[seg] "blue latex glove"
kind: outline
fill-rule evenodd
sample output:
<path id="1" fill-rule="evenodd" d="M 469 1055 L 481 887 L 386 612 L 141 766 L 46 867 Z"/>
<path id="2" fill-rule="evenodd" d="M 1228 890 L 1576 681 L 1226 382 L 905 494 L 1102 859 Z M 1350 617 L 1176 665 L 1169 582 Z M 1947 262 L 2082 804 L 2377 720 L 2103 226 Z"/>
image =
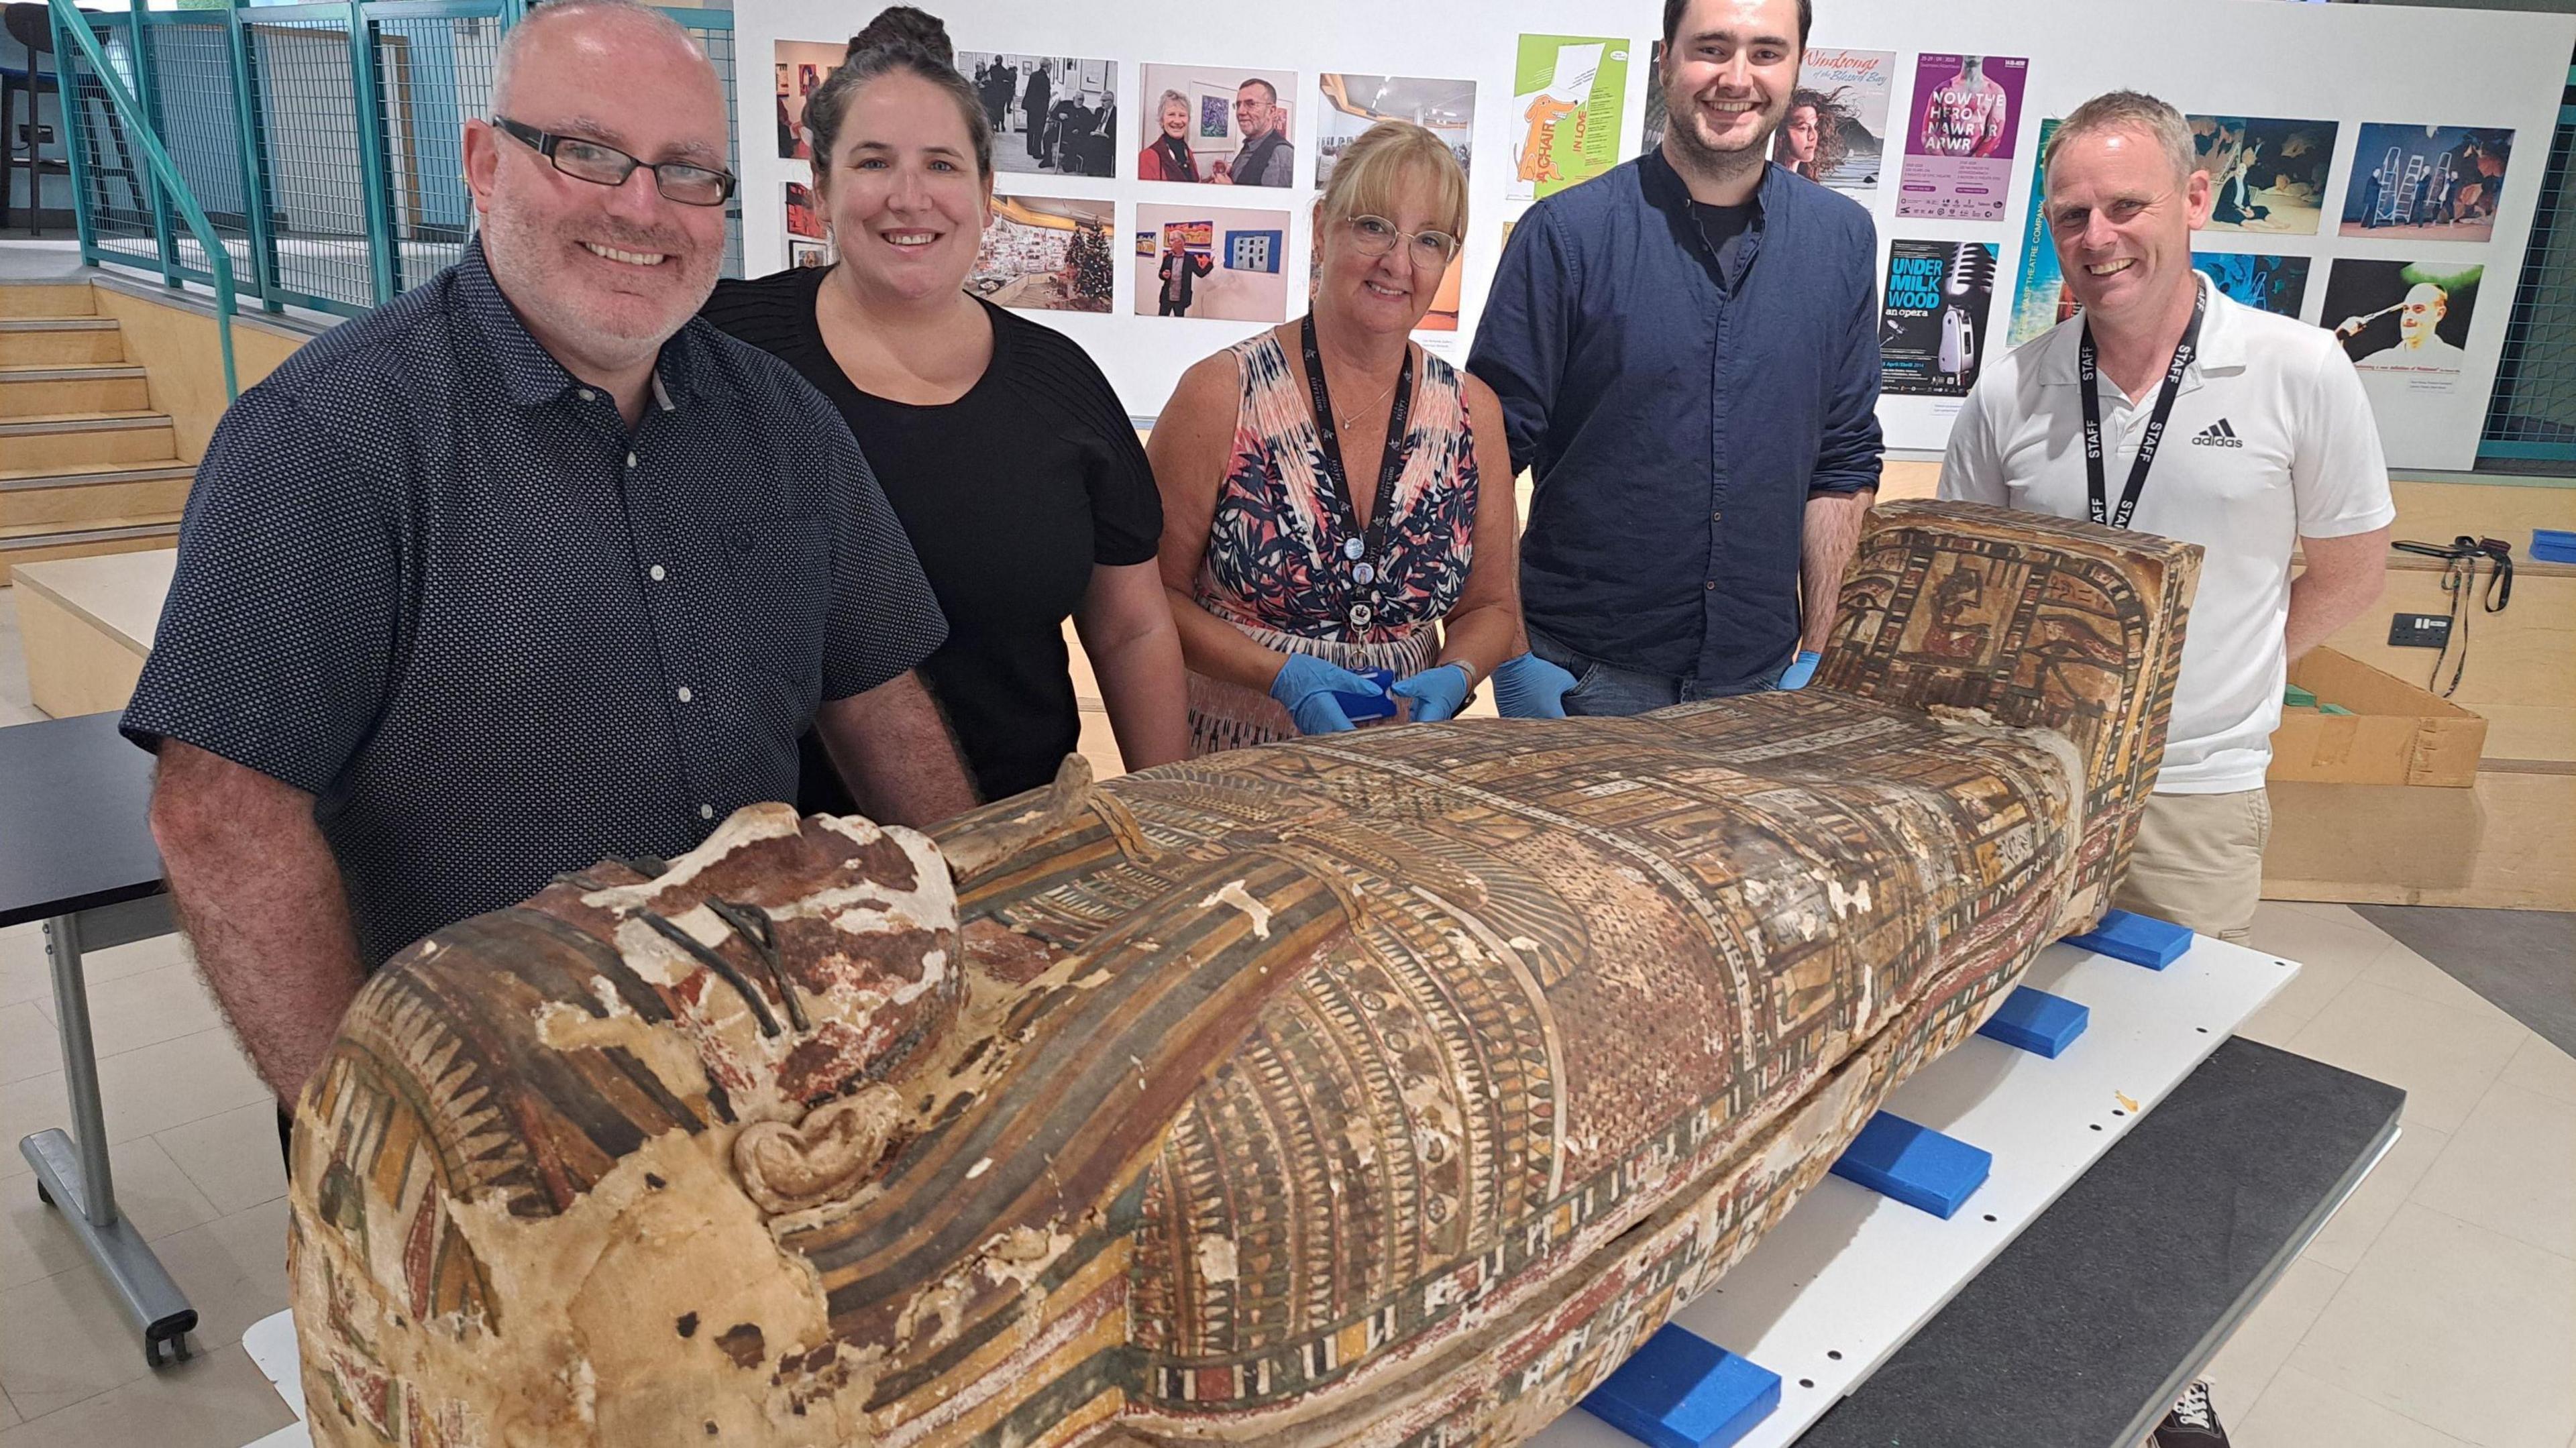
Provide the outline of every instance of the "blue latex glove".
<path id="1" fill-rule="evenodd" d="M 1498 713 L 1507 718 L 1566 718 L 1563 698 L 1579 682 L 1572 673 L 1532 653 L 1525 653 L 1498 664 L 1492 676 Z"/>
<path id="2" fill-rule="evenodd" d="M 1812 678 L 1821 659 L 1820 651 L 1800 651 L 1782 673 L 1777 687 L 1784 691 L 1793 691 L 1803 688 Z"/>
<path id="3" fill-rule="evenodd" d="M 1388 693 L 1412 700 L 1411 721 L 1419 723 L 1439 722 L 1451 719 L 1464 704 L 1470 685 L 1467 668 L 1457 662 L 1432 667 L 1394 683 Z"/>
<path id="4" fill-rule="evenodd" d="M 1301 735 L 1327 734 L 1350 731 L 1354 726 L 1335 693 L 1381 696 L 1383 692 L 1375 682 L 1312 655 L 1291 652 L 1270 685 L 1269 694 L 1288 709 Z"/>

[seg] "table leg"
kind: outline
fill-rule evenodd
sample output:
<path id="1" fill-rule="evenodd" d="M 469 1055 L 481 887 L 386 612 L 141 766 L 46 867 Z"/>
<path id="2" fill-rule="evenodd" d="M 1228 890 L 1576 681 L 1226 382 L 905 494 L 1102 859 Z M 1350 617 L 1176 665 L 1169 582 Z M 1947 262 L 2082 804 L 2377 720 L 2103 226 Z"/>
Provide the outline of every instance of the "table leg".
<path id="1" fill-rule="evenodd" d="M 81 960 L 84 915 L 65 915 L 48 920 L 45 927 L 59 1021 L 65 1080 L 77 1138 L 55 1128 L 24 1137 L 20 1150 L 37 1174 L 40 1195 L 61 1210 L 91 1257 L 118 1292 L 124 1309 L 142 1330 L 147 1364 L 156 1368 L 190 1356 L 185 1334 L 194 1329 L 198 1316 L 129 1220 L 116 1207 Z M 130 921 L 102 920 L 112 936 Z"/>

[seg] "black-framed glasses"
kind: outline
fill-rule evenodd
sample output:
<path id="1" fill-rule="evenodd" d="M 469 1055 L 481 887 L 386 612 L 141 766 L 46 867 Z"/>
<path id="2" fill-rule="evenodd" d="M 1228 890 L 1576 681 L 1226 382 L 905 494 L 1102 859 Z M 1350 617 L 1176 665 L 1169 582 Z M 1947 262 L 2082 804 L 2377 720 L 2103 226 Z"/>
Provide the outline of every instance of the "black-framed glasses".
<path id="1" fill-rule="evenodd" d="M 1399 241 L 1409 242 L 1409 258 L 1416 270 L 1444 270 L 1462 245 L 1457 238 L 1436 229 L 1406 234 L 1385 218 L 1363 214 L 1348 219 L 1354 245 L 1364 256 L 1384 256 L 1394 249 Z"/>
<path id="2" fill-rule="evenodd" d="M 576 179 L 606 186 L 620 186 L 638 167 L 652 172 L 660 195 L 674 203 L 700 207 L 723 206 L 734 193 L 738 179 L 728 171 L 675 162 L 649 163 L 602 143 L 578 137 L 548 133 L 504 117 L 493 116 L 489 124 L 543 155 L 557 170 Z"/>

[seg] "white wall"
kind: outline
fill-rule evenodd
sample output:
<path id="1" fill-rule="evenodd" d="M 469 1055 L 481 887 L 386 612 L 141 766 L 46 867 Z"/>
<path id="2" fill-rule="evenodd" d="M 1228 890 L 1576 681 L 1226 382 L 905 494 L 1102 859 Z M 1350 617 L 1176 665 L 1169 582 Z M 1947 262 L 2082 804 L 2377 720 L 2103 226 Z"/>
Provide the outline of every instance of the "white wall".
<path id="1" fill-rule="evenodd" d="M 2326 231 L 2332 231 L 2364 121 L 2510 127 L 2518 132 L 2498 227 L 2487 244 L 2235 234 L 2205 238 L 2201 248 L 2315 256 L 2304 316 L 2317 320 L 2333 256 L 2484 262 L 2486 270 L 2464 372 L 2451 392 L 2412 391 L 2402 378 L 2364 372 L 2394 466 L 2466 469 L 2473 459 L 2576 36 L 2576 17 L 2387 6 L 2262 4 L 2251 0 L 2001 0 L 1934 7 L 1911 0 L 1819 0 L 1812 44 L 1899 51 L 1891 117 L 1911 114 L 1914 54 L 1942 50 L 2031 57 L 2007 220 L 1991 225 L 1895 219 L 1894 168 L 1867 202 L 1879 216 L 1882 278 L 1888 237 L 1982 241 L 1999 246 L 1998 292 L 1987 330 L 1999 341 L 2009 312 L 2038 123 L 2101 91 L 2124 86 L 2156 93 L 2185 111 L 2339 121 Z M 1111 57 L 1121 63 L 1120 180 L 1013 176 L 1011 190 L 1115 198 L 1125 243 L 1139 204 L 1234 200 L 1205 188 L 1130 180 L 1147 108 L 1134 89 L 1143 63 L 1296 71 L 1304 85 L 1319 71 L 1465 77 L 1479 84 L 1461 332 L 1425 339 L 1463 359 L 1498 257 L 1500 225 L 1526 208 L 1501 199 L 1515 120 L 1508 105 L 1519 33 L 1624 35 L 1632 40 L 1622 150 L 1634 152 L 1661 10 L 1658 0 L 1606 0 L 1571 10 L 1558 0 L 1418 0 L 1393 14 L 1381 0 L 1322 0 L 1224 9 L 1221 24 L 1173 26 L 1171 11 L 1110 0 L 928 0 L 960 48 Z M 776 198 L 806 167 L 768 154 L 774 41 L 843 37 L 866 17 L 837 0 L 736 0 L 738 91 L 758 112 L 745 115 L 746 257 L 755 275 L 785 265 L 785 238 Z M 1039 319 L 1084 343 L 1138 416 L 1156 414 L 1185 366 L 1255 330 L 1256 324 L 1136 316 L 1131 267 L 1122 267 L 1122 291 L 1109 315 L 1048 314 Z M 1306 275 L 1317 106 L 1302 91 L 1292 97 L 1299 188 L 1269 194 L 1292 212 L 1285 277 Z M 1892 397 L 1880 406 L 1891 448 L 1940 449 L 1958 403 L 1930 397 Z"/>

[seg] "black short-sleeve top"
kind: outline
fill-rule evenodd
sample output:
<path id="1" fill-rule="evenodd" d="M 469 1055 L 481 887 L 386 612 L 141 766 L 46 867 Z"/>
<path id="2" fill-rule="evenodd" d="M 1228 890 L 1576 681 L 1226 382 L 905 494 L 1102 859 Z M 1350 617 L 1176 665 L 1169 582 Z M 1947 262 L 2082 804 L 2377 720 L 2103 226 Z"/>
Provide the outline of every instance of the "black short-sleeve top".
<path id="1" fill-rule="evenodd" d="M 1061 333 L 984 302 L 995 340 L 984 376 L 954 403 L 923 406 L 892 401 L 858 390 L 831 357 L 816 320 L 816 302 L 829 270 L 809 267 L 719 286 L 702 314 L 716 326 L 785 360 L 842 414 L 907 534 L 949 625 L 948 639 L 918 669 L 947 714 L 983 795 L 994 799 L 1045 785 L 1078 742 L 1079 721 L 1062 626 L 1086 594 L 1094 565 L 1134 565 L 1156 557 L 1162 523 L 1159 493 L 1130 419 L 1104 375 L 1079 345 Z M 802 808 L 846 810 L 850 805 L 809 740 Z"/>

